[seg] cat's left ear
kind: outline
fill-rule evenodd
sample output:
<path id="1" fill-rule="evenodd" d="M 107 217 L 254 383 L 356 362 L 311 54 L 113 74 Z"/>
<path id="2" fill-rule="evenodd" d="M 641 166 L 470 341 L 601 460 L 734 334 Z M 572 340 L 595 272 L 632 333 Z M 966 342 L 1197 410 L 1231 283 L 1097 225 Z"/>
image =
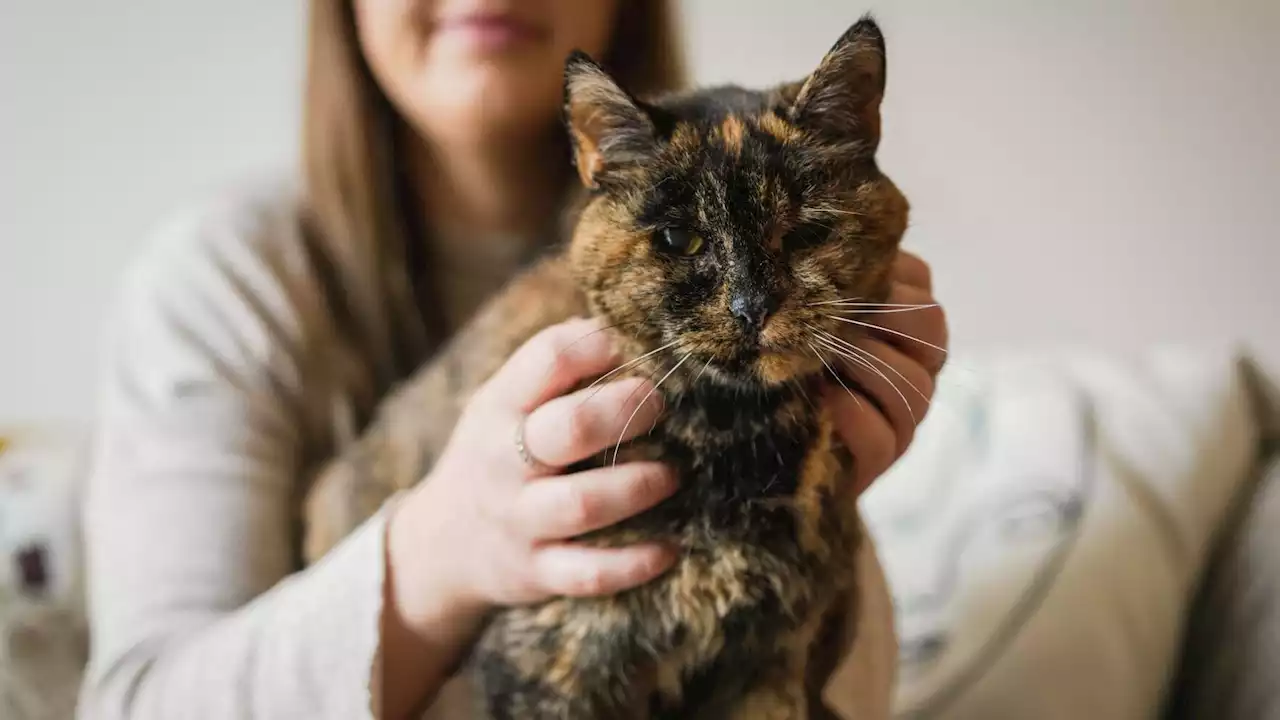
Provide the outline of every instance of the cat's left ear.
<path id="1" fill-rule="evenodd" d="M 838 145 L 853 140 L 869 145 L 868 150 L 874 152 L 880 140 L 880 108 L 886 85 L 886 51 L 884 37 L 877 23 L 869 16 L 865 16 L 844 33 L 824 57 L 818 67 L 800 86 L 791 109 L 792 121 Z"/>
<path id="2" fill-rule="evenodd" d="M 651 153 L 656 142 L 656 130 L 652 120 L 641 104 L 626 92 L 594 61 L 584 53 L 575 50 L 568 58 L 565 68 L 565 119 L 574 150 L 575 163 L 583 183 L 588 188 L 598 188 L 602 178 L 609 170 L 642 160 Z"/>

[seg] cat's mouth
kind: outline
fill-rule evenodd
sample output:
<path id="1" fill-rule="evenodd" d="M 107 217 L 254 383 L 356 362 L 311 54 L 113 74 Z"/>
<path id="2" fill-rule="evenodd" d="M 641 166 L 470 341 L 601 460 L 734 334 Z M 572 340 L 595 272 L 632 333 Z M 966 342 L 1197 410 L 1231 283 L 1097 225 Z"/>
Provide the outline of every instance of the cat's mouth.
<path id="1" fill-rule="evenodd" d="M 697 376 L 737 386 L 763 386 L 768 387 L 780 385 L 814 372 L 819 366 L 816 358 L 788 344 L 762 341 L 750 344 L 745 343 L 704 358 L 699 362 L 689 361 L 693 372 Z"/>
<path id="2" fill-rule="evenodd" d="M 667 336 L 663 355 L 669 358 L 668 370 L 675 363 L 680 363 L 678 376 L 694 382 L 706 381 L 741 388 L 767 388 L 785 384 L 822 370 L 821 358 L 812 350 L 815 344 L 806 316 L 778 313 L 755 332 L 745 332 L 738 328 L 726 328 L 726 324 L 685 326 Z M 662 352 L 658 347 L 650 344 L 649 351 Z"/>
<path id="3" fill-rule="evenodd" d="M 750 376 L 755 365 L 764 352 L 760 347 L 743 346 L 730 351 L 726 356 L 719 358 L 713 358 L 712 362 L 722 371 L 734 375 L 738 375 L 745 378 Z"/>

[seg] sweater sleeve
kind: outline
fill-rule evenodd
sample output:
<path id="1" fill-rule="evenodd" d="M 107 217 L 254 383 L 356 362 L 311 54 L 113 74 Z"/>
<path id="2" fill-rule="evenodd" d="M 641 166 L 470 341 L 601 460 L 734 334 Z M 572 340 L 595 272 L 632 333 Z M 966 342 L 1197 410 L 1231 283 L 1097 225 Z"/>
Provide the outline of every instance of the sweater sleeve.
<path id="1" fill-rule="evenodd" d="M 294 574 L 296 507 L 304 445 L 300 386 L 307 378 L 299 351 L 309 317 L 289 279 L 241 242 L 241 234 L 263 230 L 217 214 L 182 220 L 165 228 L 159 243 L 128 274 L 108 337 L 93 460 L 85 507 L 92 654 L 80 698 L 81 717 L 97 720 L 169 720 L 179 718 L 370 718 L 384 569 L 384 516 L 377 514 L 320 563 Z"/>

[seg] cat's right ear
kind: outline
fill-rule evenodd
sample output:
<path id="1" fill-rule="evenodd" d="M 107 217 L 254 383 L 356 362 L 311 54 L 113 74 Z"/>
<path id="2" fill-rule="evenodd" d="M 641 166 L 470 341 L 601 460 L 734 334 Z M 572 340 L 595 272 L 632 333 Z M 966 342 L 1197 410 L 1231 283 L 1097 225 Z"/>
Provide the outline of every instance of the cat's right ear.
<path id="1" fill-rule="evenodd" d="M 656 139 L 656 130 L 652 120 L 638 102 L 627 93 L 587 54 L 575 50 L 568 58 L 565 68 L 565 120 L 574 150 L 574 160 L 584 186 L 594 189 L 609 170 L 637 162 L 652 152 Z"/>
<path id="2" fill-rule="evenodd" d="M 885 39 L 876 21 L 868 14 L 847 30 L 828 52 L 814 71 L 802 84 L 784 89 L 783 96 L 792 102 L 791 113 L 793 121 L 837 145 L 853 137 L 873 153 L 880 140 L 880 109 L 886 86 L 886 60 Z"/>

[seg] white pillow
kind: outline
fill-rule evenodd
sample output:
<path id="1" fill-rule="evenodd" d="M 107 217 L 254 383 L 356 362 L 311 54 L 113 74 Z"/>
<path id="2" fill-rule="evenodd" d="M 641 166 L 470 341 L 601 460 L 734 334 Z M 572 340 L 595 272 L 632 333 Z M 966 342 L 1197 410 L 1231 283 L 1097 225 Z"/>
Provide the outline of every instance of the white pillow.
<path id="1" fill-rule="evenodd" d="M 894 595 L 902 649 L 895 706 L 896 717 L 989 720 L 1125 720 L 1155 716 L 1177 656 L 1185 611 L 1214 533 L 1253 462 L 1257 429 L 1235 354 L 1162 349 L 1134 359 L 1083 354 L 1028 354 L 954 360 L 942 375 L 933 408 L 910 451 L 864 498 L 864 509 Z"/>

